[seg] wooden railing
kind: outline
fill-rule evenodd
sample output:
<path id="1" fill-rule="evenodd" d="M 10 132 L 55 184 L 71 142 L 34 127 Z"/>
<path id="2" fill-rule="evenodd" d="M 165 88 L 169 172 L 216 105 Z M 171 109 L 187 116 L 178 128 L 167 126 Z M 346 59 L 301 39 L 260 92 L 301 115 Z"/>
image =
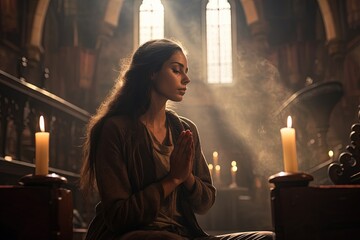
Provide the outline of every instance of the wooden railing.
<path id="1" fill-rule="evenodd" d="M 35 165 L 35 132 L 40 131 L 39 126 L 39 117 L 43 114 L 45 121 L 45 125 L 46 131 L 50 132 L 50 144 L 49 148 L 50 154 L 49 167 L 49 171 L 56 173 L 68 179 L 68 188 L 74 192 L 74 208 L 78 207 L 79 212 L 84 212 L 85 207 L 81 199 L 81 194 L 78 190 L 78 181 L 81 164 L 81 147 L 85 126 L 89 118 L 89 113 L 82 109 L 49 92 L 34 85 L 19 79 L 0 70 L 0 184 L 16 184 L 19 178 L 25 175 L 34 173 Z"/>

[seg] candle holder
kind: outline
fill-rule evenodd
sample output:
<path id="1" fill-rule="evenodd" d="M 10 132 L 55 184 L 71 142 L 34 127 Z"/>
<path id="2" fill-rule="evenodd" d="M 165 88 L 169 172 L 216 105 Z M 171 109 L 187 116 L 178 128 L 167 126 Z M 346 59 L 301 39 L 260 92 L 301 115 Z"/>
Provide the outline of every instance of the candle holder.
<path id="1" fill-rule="evenodd" d="M 306 173 L 300 172 L 280 172 L 278 173 L 273 175 L 269 177 L 269 182 L 274 184 L 276 188 L 277 187 L 298 187 L 302 186 L 304 187 L 308 186 L 310 181 L 314 180 L 313 176 L 310 175 Z"/>
<path id="2" fill-rule="evenodd" d="M 238 188 L 238 186 L 236 182 L 232 182 L 229 186 L 229 188 L 233 189 L 234 188 Z"/>
<path id="3" fill-rule="evenodd" d="M 67 183 L 67 179 L 66 178 L 54 173 L 50 173 L 52 174 L 43 175 L 39 175 L 29 174 L 24 176 L 19 180 L 19 184 L 25 186 L 42 186 L 53 187 L 57 188 L 66 183 Z"/>

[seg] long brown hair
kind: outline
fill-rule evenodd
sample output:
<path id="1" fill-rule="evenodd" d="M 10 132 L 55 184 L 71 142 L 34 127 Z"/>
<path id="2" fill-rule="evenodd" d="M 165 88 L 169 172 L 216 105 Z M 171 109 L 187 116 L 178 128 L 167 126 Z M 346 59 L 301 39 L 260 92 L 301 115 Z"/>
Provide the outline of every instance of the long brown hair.
<path id="1" fill-rule="evenodd" d="M 141 45 L 134 53 L 129 64 L 120 75 L 109 94 L 101 104 L 94 115 L 90 119 L 87 126 L 85 140 L 83 147 L 83 163 L 81 171 L 80 185 L 83 190 L 91 190 L 96 189 L 95 178 L 95 164 L 96 150 L 102 127 L 106 119 L 112 116 L 119 115 L 126 115 L 138 122 L 139 117 L 146 112 L 150 105 L 150 94 L 152 86 L 152 82 L 150 79 L 151 74 L 159 71 L 164 63 L 177 51 L 181 51 L 185 54 L 185 51 L 178 42 L 167 39 L 159 39 L 155 40 L 151 40 Z"/>

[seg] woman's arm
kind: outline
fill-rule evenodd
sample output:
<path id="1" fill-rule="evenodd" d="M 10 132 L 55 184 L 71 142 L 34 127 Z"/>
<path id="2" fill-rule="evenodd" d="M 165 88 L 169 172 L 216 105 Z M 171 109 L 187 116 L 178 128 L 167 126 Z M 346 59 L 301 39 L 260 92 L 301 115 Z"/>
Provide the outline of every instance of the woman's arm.
<path id="1" fill-rule="evenodd" d="M 96 176 L 99 193 L 103 207 L 105 224 L 114 232 L 120 232 L 135 228 L 141 225 L 145 225 L 151 222 L 157 215 L 164 197 L 164 191 L 161 183 L 154 183 L 136 192 L 132 189 L 128 174 L 126 161 L 131 161 L 127 157 L 131 153 L 127 153 L 124 136 L 124 121 L 120 118 L 112 118 L 105 123 L 98 144 L 95 166 Z"/>
<path id="2" fill-rule="evenodd" d="M 189 120 L 185 118 L 180 118 L 184 121 L 189 125 L 193 135 L 194 149 L 193 172 L 184 183 L 184 187 L 188 190 L 187 191 L 188 200 L 193 209 L 195 213 L 202 214 L 206 213 L 210 209 L 214 203 L 215 199 L 215 194 L 216 190 L 212 183 L 212 181 L 209 169 L 201 148 L 200 140 L 196 125 Z"/>

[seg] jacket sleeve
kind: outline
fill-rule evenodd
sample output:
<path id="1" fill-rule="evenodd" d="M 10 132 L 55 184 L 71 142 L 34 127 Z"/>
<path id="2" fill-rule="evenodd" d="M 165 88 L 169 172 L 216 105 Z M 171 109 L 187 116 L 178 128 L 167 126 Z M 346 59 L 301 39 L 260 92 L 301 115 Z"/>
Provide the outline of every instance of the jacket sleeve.
<path id="1" fill-rule="evenodd" d="M 95 166 L 96 177 L 103 213 L 105 223 L 112 232 L 123 232 L 151 222 L 157 215 L 164 197 L 162 186 L 158 183 L 154 183 L 137 192 L 133 192 L 128 175 L 126 161 L 126 151 L 124 137 L 124 126 L 121 127 L 121 121 L 117 121 L 113 119 L 109 119 L 105 123 L 102 130 L 101 136 L 98 143 Z"/>
<path id="2" fill-rule="evenodd" d="M 207 163 L 201 148 L 200 139 L 196 125 L 191 121 L 185 118 L 182 118 L 189 126 L 193 134 L 195 154 L 194 158 L 193 173 L 195 177 L 195 182 L 193 187 L 191 191 L 186 191 L 186 193 L 189 203 L 196 214 L 204 214 L 211 208 L 215 201 L 216 190 L 212 183 L 212 179 L 208 167 Z"/>

